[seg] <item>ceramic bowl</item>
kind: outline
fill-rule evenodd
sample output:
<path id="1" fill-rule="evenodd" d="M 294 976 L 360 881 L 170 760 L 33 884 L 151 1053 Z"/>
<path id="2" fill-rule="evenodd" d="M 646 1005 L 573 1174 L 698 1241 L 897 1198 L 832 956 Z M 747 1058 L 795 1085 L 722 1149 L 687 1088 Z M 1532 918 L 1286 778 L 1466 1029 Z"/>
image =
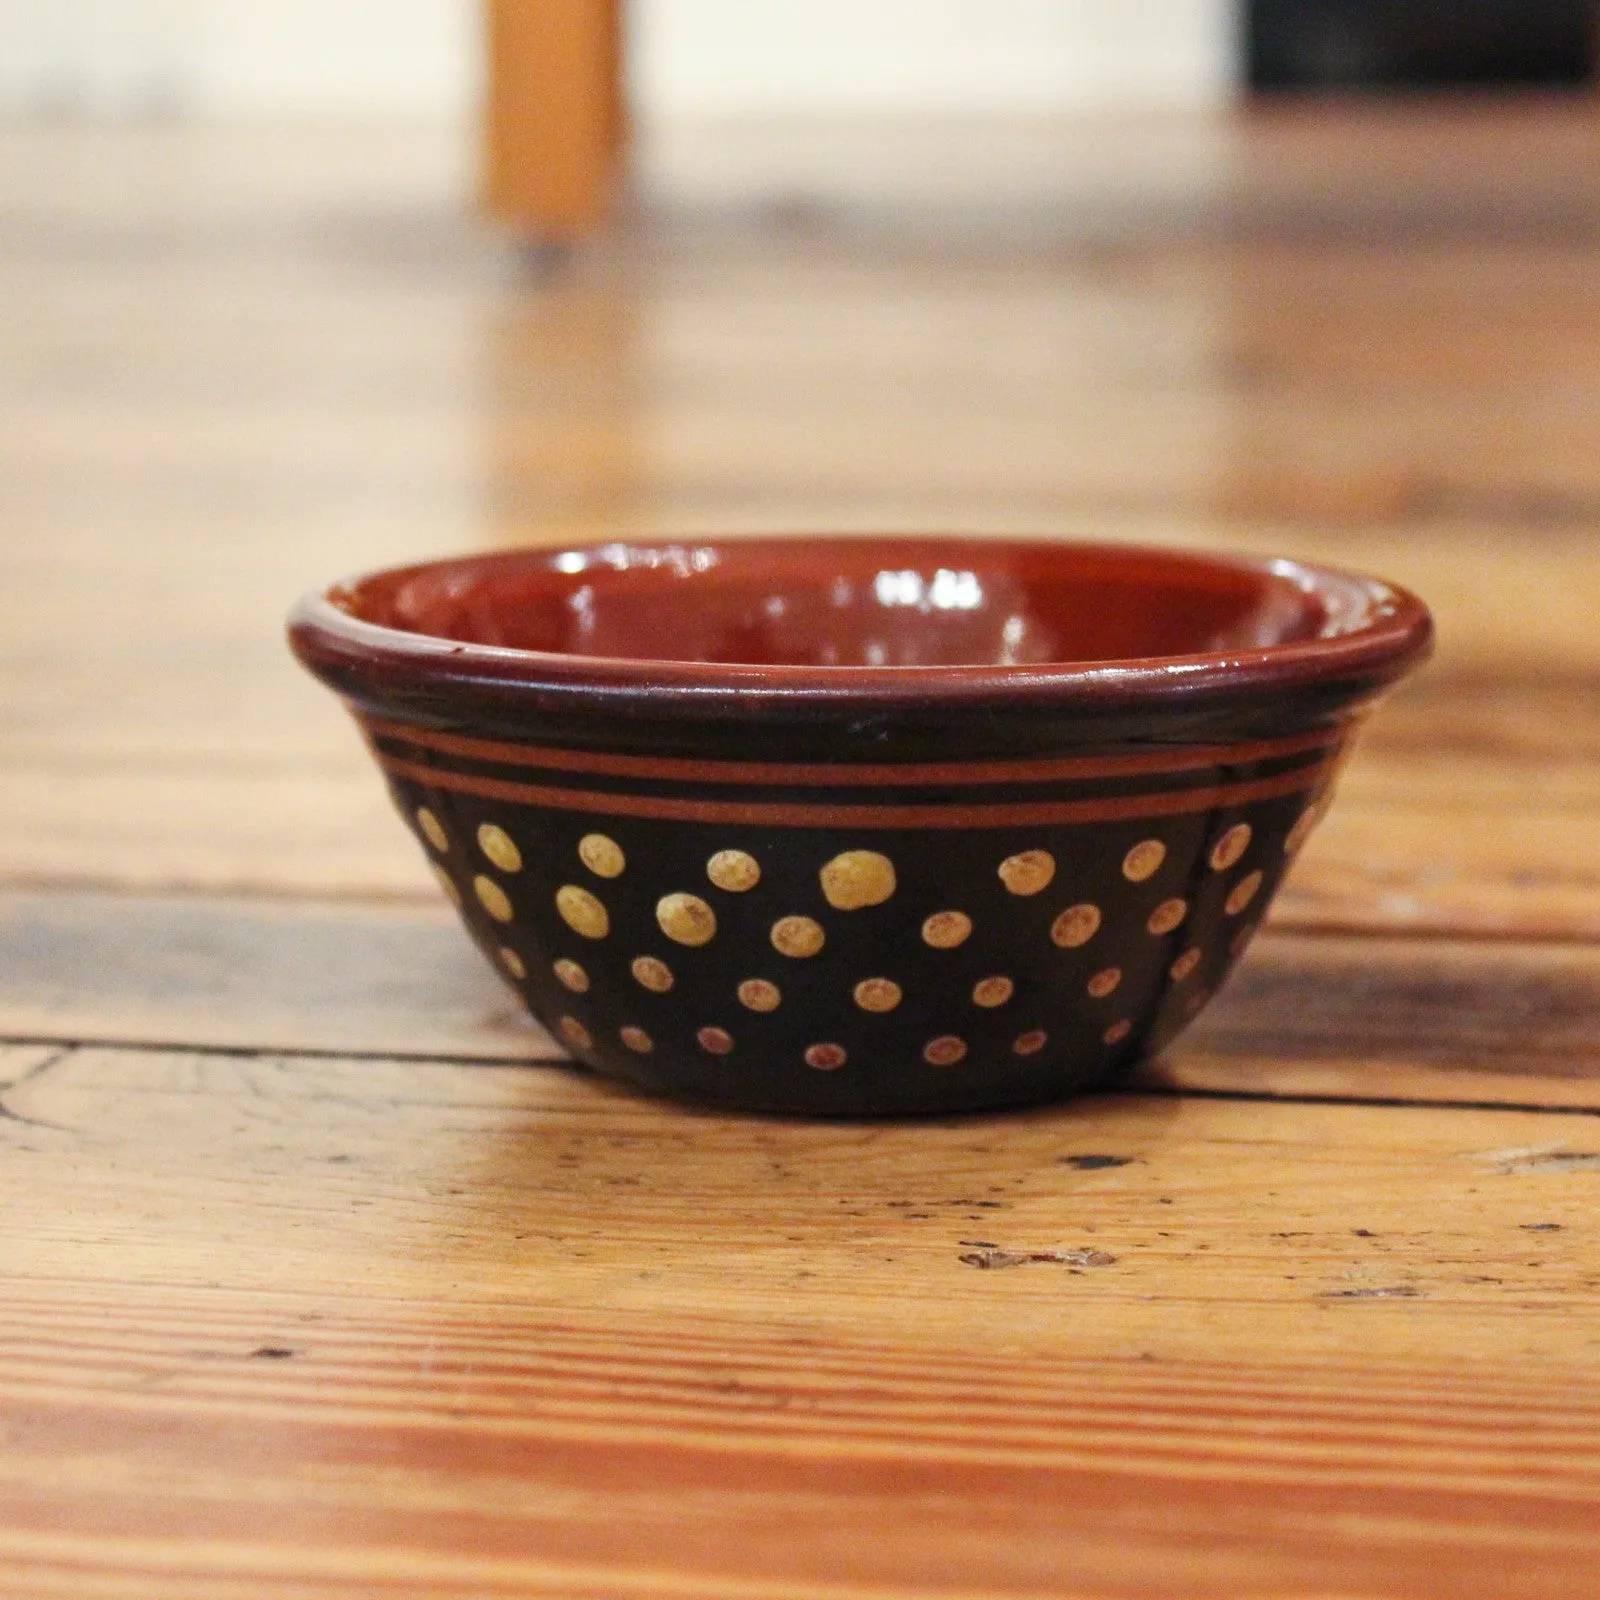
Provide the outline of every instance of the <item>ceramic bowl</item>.
<path id="1" fill-rule="evenodd" d="M 923 1114 L 1037 1101 L 1092 1087 L 1172 1039 L 1220 987 L 1319 816 L 1362 715 L 1428 649 L 1432 624 L 1421 602 L 1387 583 L 1290 561 L 1234 559 L 1136 547 L 1019 541 L 873 537 L 684 542 L 490 554 L 377 573 L 303 600 L 290 621 L 293 649 L 352 708 L 399 807 L 476 943 L 550 1031 L 591 1068 L 665 1094 L 767 1111 L 829 1115 Z"/>

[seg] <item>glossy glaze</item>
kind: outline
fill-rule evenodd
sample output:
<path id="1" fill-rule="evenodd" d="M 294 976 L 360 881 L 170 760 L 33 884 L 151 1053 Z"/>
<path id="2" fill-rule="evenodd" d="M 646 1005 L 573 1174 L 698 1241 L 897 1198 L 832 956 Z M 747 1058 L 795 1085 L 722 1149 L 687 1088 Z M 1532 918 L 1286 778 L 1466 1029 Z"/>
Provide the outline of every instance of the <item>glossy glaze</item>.
<path id="1" fill-rule="evenodd" d="M 1356 718 L 1428 645 L 1427 612 L 1411 597 L 1372 581 L 1281 563 L 1256 564 L 1112 547 L 877 539 L 512 553 L 381 574 L 304 603 L 291 627 L 301 658 L 351 701 L 395 796 L 476 941 L 546 1025 L 589 1065 L 656 1090 L 768 1110 L 830 1114 L 922 1113 L 1036 1100 L 1087 1087 L 1170 1039 L 1215 993 L 1320 814 Z"/>

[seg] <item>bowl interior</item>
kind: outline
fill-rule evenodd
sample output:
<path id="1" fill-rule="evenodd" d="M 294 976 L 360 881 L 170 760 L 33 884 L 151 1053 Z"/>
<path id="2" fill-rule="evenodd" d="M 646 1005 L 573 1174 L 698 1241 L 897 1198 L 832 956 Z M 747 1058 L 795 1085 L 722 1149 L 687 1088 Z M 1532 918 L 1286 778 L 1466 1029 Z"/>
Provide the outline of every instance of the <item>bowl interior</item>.
<path id="1" fill-rule="evenodd" d="M 347 613 L 380 626 L 470 644 L 597 658 L 805 667 L 887 667 L 1064 664 L 1189 656 L 1294 643 L 1356 631 L 1371 619 L 1371 590 L 1284 562 L 1256 565 L 1167 552 L 1083 545 L 978 540 L 772 539 L 661 545 L 612 545 L 572 551 L 523 551 L 467 558 L 374 575 L 334 597 Z"/>

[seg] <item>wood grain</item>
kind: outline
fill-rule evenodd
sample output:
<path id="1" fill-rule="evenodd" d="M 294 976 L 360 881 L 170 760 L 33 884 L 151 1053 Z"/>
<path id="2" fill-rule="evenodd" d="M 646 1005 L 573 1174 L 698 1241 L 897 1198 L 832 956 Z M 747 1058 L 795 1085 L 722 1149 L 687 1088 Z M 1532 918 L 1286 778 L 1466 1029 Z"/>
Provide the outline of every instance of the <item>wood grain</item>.
<path id="1" fill-rule="evenodd" d="M 14 891 L 0 896 L 0 1038 L 57 1043 L 137 1043 L 248 1051 L 308 1051 L 498 1062 L 561 1062 L 566 1057 L 481 959 L 446 908 Z M 1242 967 L 1200 1022 L 1138 1080 L 1147 1088 L 1316 1099 L 1404 1100 L 1600 1109 L 1600 950 L 1591 944 L 1374 937 L 1268 929 L 1254 943 Z"/>
<path id="2" fill-rule="evenodd" d="M 1027 1116 L 850 1129 L 684 1114 L 540 1069 L 86 1050 L 59 1052 L 6 1090 L 0 1196 L 7 1220 L 0 1396 L 7 1433 L 0 1551 L 13 1593 L 842 1595 L 1571 1594 L 1599 1555 L 1600 1395 L 1591 1379 L 1600 1299 L 1591 1238 L 1596 1159 L 1570 1117 L 1122 1098 Z"/>
<path id="3" fill-rule="evenodd" d="M 1600 123 L 1589 106 L 1506 105 L 1240 119 L 686 130 L 642 149 L 644 203 L 607 242 L 534 279 L 465 217 L 471 141 L 418 128 L 10 127 L 0 132 L 0 627 L 0 1589 L 5 1600 L 438 1600 L 533 1595 L 575 1600 L 1483 1599 L 1587 1595 L 1600 1564 L 1600 1134 L 1600 632 Z M 1429 597 L 1442 625 L 1435 665 L 1384 707 L 1235 983 L 1127 1092 L 1017 1116 L 816 1127 L 685 1111 L 631 1097 L 566 1067 L 456 930 L 339 708 L 287 661 L 278 618 L 300 588 L 343 571 L 506 543 L 824 527 L 994 529 L 1286 552 L 1384 572 Z"/>
<path id="4" fill-rule="evenodd" d="M 460 154 L 447 138 L 346 130 L 328 136 L 12 130 L 0 152 L 0 294 L 20 306 L 0 384 L 0 662 L 11 709 L 0 725 L 0 882 L 420 899 L 432 890 L 337 708 L 285 660 L 278 621 L 299 589 L 341 571 L 487 544 L 732 528 L 925 526 L 1085 534 L 1302 554 L 1379 570 L 1419 589 L 1438 609 L 1442 646 L 1429 675 L 1384 711 L 1280 908 L 1294 927 L 1595 937 L 1600 909 L 1586 820 L 1600 804 L 1600 637 L 1596 633 L 1600 316 L 1591 226 L 1600 213 L 1582 156 L 1600 153 L 1595 119 L 1505 111 L 1502 120 L 1352 123 L 1346 155 L 1318 119 L 1190 131 L 1190 161 L 1173 129 L 1122 136 L 1113 162 L 1089 123 L 1009 138 L 1019 169 L 1056 184 L 1018 214 L 958 212 L 949 227 L 825 209 L 805 235 L 728 218 L 668 215 L 540 284 L 517 279 L 459 216 Z M 1102 238 L 1069 220 L 1118 176 L 1144 209 Z M 1243 227 L 1236 214 L 1252 193 L 1323 227 Z M 1474 189 L 1447 229 L 1414 210 L 1417 195 Z M 1507 164 L 1502 135 L 1538 152 L 1539 188 Z M 840 136 L 813 136 L 841 179 L 856 169 Z M 1388 147 L 1397 199 L 1364 210 Z M 172 303 L 186 308 L 178 336 L 157 336 Z M 134 151 L 149 188 L 119 180 Z M 1520 193 L 1522 222 L 1490 229 Z"/>

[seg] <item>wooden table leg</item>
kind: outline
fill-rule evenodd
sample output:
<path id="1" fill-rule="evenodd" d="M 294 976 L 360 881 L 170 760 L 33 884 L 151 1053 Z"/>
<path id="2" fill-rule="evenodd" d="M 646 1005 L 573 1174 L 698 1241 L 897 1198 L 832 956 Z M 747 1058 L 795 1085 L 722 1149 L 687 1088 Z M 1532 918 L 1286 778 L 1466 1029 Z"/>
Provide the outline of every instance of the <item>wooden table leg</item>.
<path id="1" fill-rule="evenodd" d="M 488 0 L 488 60 L 484 163 L 484 202 L 491 216 L 535 240 L 568 239 L 588 233 L 604 219 L 615 191 L 625 123 L 621 81 L 621 0 Z"/>

